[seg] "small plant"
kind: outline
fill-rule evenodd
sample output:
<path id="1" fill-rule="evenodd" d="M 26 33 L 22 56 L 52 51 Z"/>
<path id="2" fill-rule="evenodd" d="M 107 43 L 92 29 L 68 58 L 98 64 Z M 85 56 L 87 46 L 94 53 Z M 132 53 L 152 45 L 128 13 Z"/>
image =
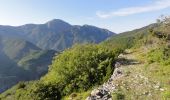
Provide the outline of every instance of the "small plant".
<path id="1" fill-rule="evenodd" d="M 169 100 L 170 98 L 170 91 L 167 91 L 163 93 L 163 96 L 164 100 Z"/>
<path id="2" fill-rule="evenodd" d="M 117 93 L 117 100 L 124 100 L 125 99 L 125 95 L 121 93 Z"/>
<path id="3" fill-rule="evenodd" d="M 26 87 L 26 84 L 23 82 L 19 82 L 18 85 L 18 89 L 22 89 Z"/>

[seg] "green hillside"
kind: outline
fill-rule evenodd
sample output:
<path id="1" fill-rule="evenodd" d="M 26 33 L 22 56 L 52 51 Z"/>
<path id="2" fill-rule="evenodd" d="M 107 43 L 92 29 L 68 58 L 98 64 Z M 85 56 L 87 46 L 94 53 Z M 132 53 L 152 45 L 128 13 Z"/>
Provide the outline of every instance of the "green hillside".
<path id="1" fill-rule="evenodd" d="M 20 83 L 0 95 L 0 98 L 4 100 L 45 100 L 71 100 L 69 99 L 78 100 L 84 100 L 94 94 L 93 90 L 99 87 L 105 85 L 108 79 L 112 78 L 109 82 L 111 82 L 108 88 L 114 87 L 113 91 L 109 92 L 109 98 L 112 98 L 114 100 L 166 100 L 170 99 L 170 85 L 169 81 L 170 75 L 169 76 L 170 70 L 170 30 L 170 18 L 164 19 L 159 22 L 133 31 L 122 33 L 111 38 L 98 45 L 92 44 L 76 45 L 71 48 L 64 51 L 55 57 L 50 66 L 47 74 L 37 81 L 25 82 Z M 106 88 L 105 94 L 99 91 L 97 93 L 98 96 L 103 97 L 106 95 L 108 90 Z M 115 67 L 115 63 L 120 63 L 119 67 Z M 117 76 L 112 77 L 111 78 L 112 74 Z"/>
<path id="2" fill-rule="evenodd" d="M 24 40 L 18 38 L 2 37 L 1 42 L 1 43 L 3 47 L 1 48 L 7 56 L 11 59 L 15 59 L 16 61 L 21 59 L 23 57 L 27 55 L 31 52 L 40 51 L 41 49 L 31 43 Z"/>
<path id="3" fill-rule="evenodd" d="M 5 81 L 0 82 L 2 83 L 0 87 L 0 93 L 5 90 L 9 88 L 15 84 L 20 81 L 25 81 L 38 79 L 42 76 L 47 73 L 48 69 L 48 65 L 51 64 L 53 56 L 55 55 L 56 51 L 52 51 L 54 50 L 61 51 L 67 48 L 69 48 L 73 45 L 78 43 L 82 44 L 87 43 L 98 43 L 115 34 L 113 32 L 93 26 L 87 25 L 80 26 L 78 25 L 71 25 L 68 23 L 58 19 L 54 19 L 44 24 L 28 24 L 20 26 L 15 27 L 13 26 L 6 26 L 0 25 L 0 63 L 0 73 L 1 79 Z M 9 80 L 13 80 L 12 82 Z"/>
<path id="4" fill-rule="evenodd" d="M 169 36 L 170 36 L 170 30 L 169 24 L 170 26 L 170 18 L 166 19 L 164 19 L 157 23 L 152 27 L 147 27 L 137 30 L 131 32 L 125 33 L 123 33 L 127 35 L 120 34 L 120 37 L 130 37 L 130 38 L 136 35 L 137 39 L 135 39 L 135 43 L 133 40 L 133 46 L 128 49 L 127 49 L 119 56 L 118 61 L 122 63 L 121 68 L 119 69 L 122 73 L 122 77 L 118 78 L 113 81 L 113 83 L 116 87 L 115 91 L 112 94 L 112 99 L 115 100 L 129 100 L 133 99 L 138 100 L 169 100 L 170 98 L 170 89 L 169 80 L 170 74 L 169 76 L 170 70 L 169 71 L 170 63 L 170 55 L 169 57 L 170 49 L 170 45 L 169 47 L 170 40 Z M 115 40 L 109 40 L 114 44 Z M 141 34 L 146 34 L 141 37 Z M 122 40 L 121 38 L 120 41 Z M 122 42 L 117 42 L 120 43 Z"/>
<path id="5" fill-rule="evenodd" d="M 9 88 L 17 83 L 17 82 L 22 81 L 33 80 L 38 79 L 48 71 L 48 65 L 51 64 L 51 61 L 55 53 L 55 51 L 44 51 L 39 48 L 31 43 L 28 42 L 20 39 L 15 38 L 3 37 L 1 35 L 0 44 L 0 81 L 1 79 L 0 86 L 0 92 L 1 92 Z"/>
<path id="6" fill-rule="evenodd" d="M 107 80 L 110 76 L 114 69 L 113 65 L 118 53 L 117 51 L 113 51 L 109 48 L 96 45 L 92 45 L 88 44 L 90 45 L 77 45 L 70 49 L 66 50 L 54 58 L 52 65 L 50 67 L 48 74 L 47 74 L 43 77 L 42 77 L 40 81 L 26 83 L 22 83 L 27 86 L 21 88 L 17 88 L 17 86 L 13 87 L 12 90 L 8 90 L 5 94 L 9 91 L 11 95 L 9 95 L 9 98 L 15 98 L 16 100 L 20 100 L 27 99 L 27 98 L 39 100 L 44 99 L 61 99 L 61 97 L 71 94 L 73 92 L 83 92 L 88 90 L 95 86 L 96 86 L 102 83 Z M 11 91 L 15 91 L 16 92 L 11 92 Z"/>

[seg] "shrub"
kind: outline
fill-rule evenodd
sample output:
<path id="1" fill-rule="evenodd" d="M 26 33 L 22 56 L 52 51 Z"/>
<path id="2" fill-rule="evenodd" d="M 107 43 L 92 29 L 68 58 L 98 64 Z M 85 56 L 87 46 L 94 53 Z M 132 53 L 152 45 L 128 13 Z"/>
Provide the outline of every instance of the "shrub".
<path id="1" fill-rule="evenodd" d="M 166 100 L 170 99 L 170 91 L 167 91 L 163 93 L 163 96 L 164 100 Z"/>
<path id="2" fill-rule="evenodd" d="M 61 96 L 59 88 L 57 85 L 48 84 L 48 85 L 40 83 L 37 83 L 32 86 L 33 87 L 35 88 L 32 88 L 32 90 L 30 94 L 30 96 L 33 98 L 31 99 L 40 100 L 61 100 Z"/>
<path id="3" fill-rule="evenodd" d="M 160 49 L 155 49 L 150 51 L 148 54 L 148 61 L 149 63 L 158 62 L 164 65 L 170 65 L 170 48 L 158 48 Z"/>
<path id="4" fill-rule="evenodd" d="M 125 99 L 125 95 L 121 94 L 122 93 L 117 93 L 117 100 L 124 100 Z"/>
<path id="5" fill-rule="evenodd" d="M 76 46 L 63 52 L 57 56 L 50 67 L 49 72 L 43 79 L 44 80 L 49 80 L 44 83 L 59 84 L 62 88 L 63 86 L 62 93 L 63 95 L 67 95 L 73 92 L 81 91 L 85 91 L 89 89 L 91 87 L 95 85 L 101 84 L 104 80 L 108 79 L 112 73 L 114 68 L 113 65 L 115 57 L 115 53 L 107 48 L 108 47 L 104 47 L 95 45 L 76 45 Z"/>
<path id="6" fill-rule="evenodd" d="M 26 87 L 26 84 L 23 82 L 19 82 L 18 85 L 18 89 L 22 89 Z"/>

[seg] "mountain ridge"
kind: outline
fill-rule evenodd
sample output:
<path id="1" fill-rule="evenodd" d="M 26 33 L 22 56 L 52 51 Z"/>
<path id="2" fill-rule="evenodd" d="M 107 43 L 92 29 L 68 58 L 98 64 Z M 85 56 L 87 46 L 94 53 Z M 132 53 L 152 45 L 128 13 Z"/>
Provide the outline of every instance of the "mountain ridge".
<path id="1" fill-rule="evenodd" d="M 0 35 L 10 36 L 22 38 L 36 45 L 42 49 L 47 49 L 45 50 L 51 49 L 61 51 L 65 49 L 70 47 L 76 43 L 98 43 L 104 40 L 113 35 L 115 35 L 116 34 L 106 29 L 99 28 L 91 25 L 81 25 L 83 26 L 77 25 L 72 25 L 62 20 L 58 19 L 54 19 L 42 24 L 27 24 L 19 26 L 0 26 Z"/>
<path id="2" fill-rule="evenodd" d="M 169 98 L 170 94 L 169 90 L 169 81 L 168 79 L 170 70 L 168 69 L 170 64 L 170 46 L 166 45 L 169 43 L 170 39 L 168 38 L 170 30 L 164 31 L 165 30 L 162 24 L 157 23 L 149 25 L 140 29 L 135 30 L 116 35 L 97 45 L 93 44 L 88 45 L 76 45 L 71 48 L 64 51 L 53 59 L 53 63 L 51 65 L 47 74 L 37 81 L 31 82 L 27 82 L 17 85 L 3 93 L 1 96 L 2 99 L 13 98 L 15 97 L 16 100 L 22 100 L 26 98 L 42 100 L 40 99 L 54 99 L 58 100 L 63 99 L 63 100 L 74 99 L 85 99 L 90 100 L 96 98 L 119 100 L 120 99 L 139 99 L 139 100 L 160 98 Z M 92 89 L 96 87 L 101 84 L 104 84 L 98 88 L 93 91 Z M 114 77 L 119 75 L 122 77 Z M 91 98 L 86 98 L 89 96 Z M 112 74 L 114 70 L 114 74 Z M 19 94 L 20 96 L 16 96 Z"/>

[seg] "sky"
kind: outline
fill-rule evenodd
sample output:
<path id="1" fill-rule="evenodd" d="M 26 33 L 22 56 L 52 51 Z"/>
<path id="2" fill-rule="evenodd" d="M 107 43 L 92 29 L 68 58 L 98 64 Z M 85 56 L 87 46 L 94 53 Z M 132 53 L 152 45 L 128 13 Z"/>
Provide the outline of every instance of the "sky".
<path id="1" fill-rule="evenodd" d="M 152 23 L 156 22 L 156 19 L 160 17 L 158 16 L 165 15 L 170 15 L 170 0 L 0 0 L 0 25 L 8 25 L 17 26 L 30 23 L 39 24 L 45 23 L 50 20 L 55 19 L 61 19 L 73 25 L 82 25 L 86 24 L 93 25 L 98 27 L 105 28 L 117 33 L 128 31 L 145 26 Z"/>

